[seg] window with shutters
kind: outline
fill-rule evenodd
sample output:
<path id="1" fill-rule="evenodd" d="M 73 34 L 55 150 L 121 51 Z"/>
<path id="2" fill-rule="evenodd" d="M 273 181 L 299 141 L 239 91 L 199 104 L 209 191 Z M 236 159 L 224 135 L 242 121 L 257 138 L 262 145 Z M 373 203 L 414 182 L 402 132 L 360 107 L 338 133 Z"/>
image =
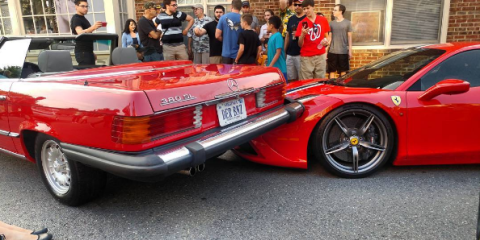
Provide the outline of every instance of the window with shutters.
<path id="1" fill-rule="evenodd" d="M 445 21 L 448 25 L 448 21 L 444 16 L 444 12 L 448 12 L 449 0 L 349 0 L 336 0 L 336 4 L 342 4 L 346 6 L 345 18 L 351 20 L 353 31 L 352 37 L 354 46 L 370 46 L 374 45 L 379 46 L 393 47 L 401 45 L 416 45 L 442 42 L 442 22 Z M 446 30 L 444 34 L 446 37 Z"/>

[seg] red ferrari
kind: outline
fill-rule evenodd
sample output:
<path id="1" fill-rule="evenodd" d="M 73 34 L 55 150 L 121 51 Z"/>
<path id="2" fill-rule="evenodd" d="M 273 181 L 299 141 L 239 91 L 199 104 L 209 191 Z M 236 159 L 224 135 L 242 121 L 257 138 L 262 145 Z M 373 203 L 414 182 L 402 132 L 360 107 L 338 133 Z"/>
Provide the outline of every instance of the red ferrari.
<path id="1" fill-rule="evenodd" d="M 282 167 L 307 168 L 307 160 L 317 160 L 330 172 L 341 177 L 352 178 L 366 177 L 377 171 L 390 160 L 396 165 L 465 164 L 480 164 L 480 145 L 477 138 L 480 134 L 479 118 L 480 114 L 480 43 L 452 43 L 410 48 L 395 52 L 367 65 L 357 69 L 338 79 L 298 81 L 290 84 L 287 88 L 287 97 L 303 103 L 305 110 L 302 116 L 294 122 L 282 126 L 236 148 L 235 152 L 242 157 L 254 162 Z"/>

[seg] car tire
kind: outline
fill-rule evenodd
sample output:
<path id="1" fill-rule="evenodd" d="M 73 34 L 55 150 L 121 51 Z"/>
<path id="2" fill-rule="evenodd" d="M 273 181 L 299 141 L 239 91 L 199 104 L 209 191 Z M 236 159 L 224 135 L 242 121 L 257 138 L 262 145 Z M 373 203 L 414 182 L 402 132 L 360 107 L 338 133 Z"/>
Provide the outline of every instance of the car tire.
<path id="1" fill-rule="evenodd" d="M 359 178 L 366 177 L 374 173 L 384 166 L 389 160 L 395 146 L 395 140 L 394 131 L 390 122 L 382 112 L 371 106 L 360 104 L 354 104 L 350 105 L 345 105 L 334 110 L 330 113 L 318 124 L 313 133 L 312 149 L 316 158 L 323 166 L 328 171 L 335 175 L 346 178 Z"/>
<path id="2" fill-rule="evenodd" d="M 105 188 L 107 180 L 107 173 L 87 166 L 67 158 L 64 154 L 58 140 L 47 135 L 39 134 L 36 139 L 35 146 L 35 159 L 43 182 L 53 197 L 62 203 L 71 206 L 77 206 L 87 202 L 99 196 Z"/>

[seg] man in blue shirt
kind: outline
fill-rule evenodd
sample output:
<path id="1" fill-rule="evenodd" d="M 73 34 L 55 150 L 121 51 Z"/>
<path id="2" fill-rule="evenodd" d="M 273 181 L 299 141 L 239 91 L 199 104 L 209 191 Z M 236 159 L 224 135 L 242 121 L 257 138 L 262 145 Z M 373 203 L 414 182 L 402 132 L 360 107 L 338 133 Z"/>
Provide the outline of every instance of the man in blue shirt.
<path id="1" fill-rule="evenodd" d="M 239 13 L 242 7 L 242 3 L 241 0 L 232 0 L 232 12 L 226 14 L 221 17 L 218 23 L 216 31 L 215 36 L 219 41 L 222 41 L 223 48 L 222 55 L 222 63 L 227 64 L 233 64 L 237 55 L 239 47 L 238 42 L 239 35 L 243 30 L 240 25 L 241 20 L 241 16 Z"/>

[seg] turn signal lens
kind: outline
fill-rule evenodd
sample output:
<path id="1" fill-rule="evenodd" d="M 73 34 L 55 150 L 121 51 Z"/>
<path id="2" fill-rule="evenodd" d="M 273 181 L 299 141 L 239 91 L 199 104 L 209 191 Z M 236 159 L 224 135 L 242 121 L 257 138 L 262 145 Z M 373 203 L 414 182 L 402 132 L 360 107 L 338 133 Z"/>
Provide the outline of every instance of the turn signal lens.
<path id="1" fill-rule="evenodd" d="M 158 140 L 158 139 L 201 127 L 202 123 L 202 106 L 195 106 L 197 107 L 192 107 L 155 115 L 143 117 L 127 117 L 115 116 L 112 126 L 112 140 L 118 143 L 127 144 L 140 144 Z"/>

